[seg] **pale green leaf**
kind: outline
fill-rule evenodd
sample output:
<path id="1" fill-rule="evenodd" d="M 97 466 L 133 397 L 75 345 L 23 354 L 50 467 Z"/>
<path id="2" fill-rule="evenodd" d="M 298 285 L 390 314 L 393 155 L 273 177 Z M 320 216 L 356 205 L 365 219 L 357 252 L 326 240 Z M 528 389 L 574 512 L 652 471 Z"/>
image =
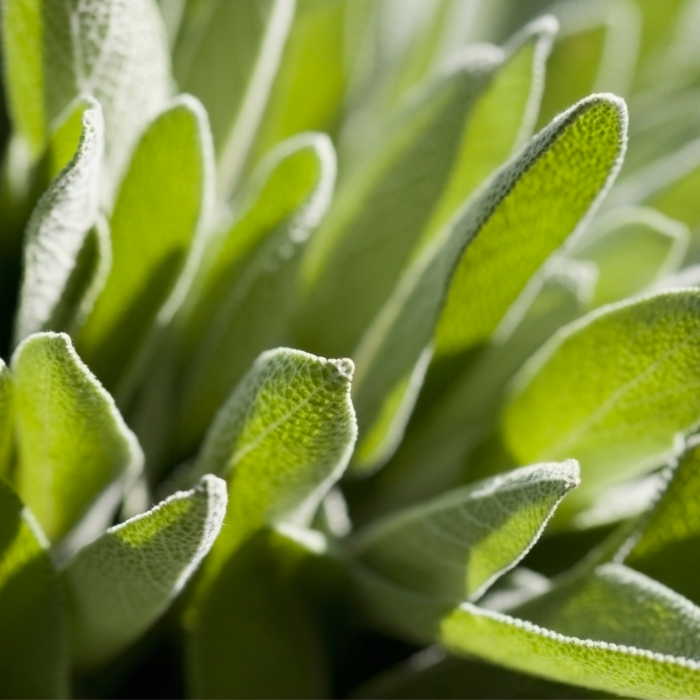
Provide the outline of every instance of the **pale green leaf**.
<path id="1" fill-rule="evenodd" d="M 652 285 L 662 277 L 677 270 L 681 263 L 688 247 L 689 231 L 685 225 L 666 217 L 651 209 L 631 208 L 613 212 L 597 224 L 595 231 L 578 246 L 573 254 L 576 258 L 594 263 L 599 271 L 591 304 L 597 306 L 621 300 Z"/>
<path id="2" fill-rule="evenodd" d="M 512 396 L 503 417 L 502 427 L 505 442 L 515 458 L 524 463 L 540 460 L 574 457 L 581 463 L 583 487 L 564 504 L 564 510 L 590 502 L 605 487 L 639 474 L 652 466 L 659 464 L 674 451 L 679 436 L 700 421 L 700 400 L 694 387 L 699 378 L 700 347 L 695 340 L 699 330 L 700 291 L 694 290 L 667 291 L 638 301 L 606 307 L 561 330 L 536 353 L 516 377 Z"/>
<path id="3" fill-rule="evenodd" d="M 228 480 L 231 501 L 225 526 L 213 553 L 218 563 L 249 536 L 264 525 L 284 520 L 307 524 L 324 496 L 340 477 L 349 459 L 356 436 L 355 418 L 349 394 L 353 367 L 349 360 L 327 360 L 296 350 L 282 348 L 261 354 L 217 415 L 206 437 L 194 474 L 214 473 Z"/>
<path id="4" fill-rule="evenodd" d="M 304 134 L 282 143 L 265 159 L 250 186 L 241 197 L 238 217 L 222 238 L 212 241 L 207 259 L 196 279 L 179 336 L 182 346 L 180 361 L 182 369 L 178 378 L 180 412 L 175 438 L 176 450 L 185 455 L 196 448 L 216 412 L 262 350 L 283 344 L 287 338 L 289 317 L 296 299 L 299 258 L 309 235 L 325 212 L 332 196 L 336 167 L 332 145 L 325 135 Z"/>
<path id="5" fill-rule="evenodd" d="M 0 358 L 0 477 L 9 481 L 11 470 L 14 447 L 15 422 L 14 415 L 14 389 L 11 374 L 4 362 Z"/>
<path id="6" fill-rule="evenodd" d="M 136 639 L 158 619 L 185 585 L 213 544 L 221 528 L 226 510 L 227 495 L 225 482 L 208 474 L 190 491 L 176 493 L 147 512 L 109 529 L 91 544 L 79 551 L 61 573 L 66 594 L 71 634 L 71 646 L 75 663 L 81 667 L 93 666 L 106 661 Z"/>
<path id="7" fill-rule="evenodd" d="M 51 541 L 59 540 L 77 523 L 96 499 L 119 479 L 132 477 L 141 468 L 142 456 L 136 439 L 124 423 L 111 398 L 76 354 L 67 335 L 61 334 L 44 333 L 30 336 L 16 350 L 11 365 L 14 389 L 18 462 L 14 477 L 18 492 L 32 511 Z"/>
<path id="8" fill-rule="evenodd" d="M 277 530 L 263 529 L 228 560 L 207 595 L 195 618 L 188 621 L 187 655 L 189 690 L 192 697 L 217 698 L 272 698 L 277 697 L 328 698 L 331 692 L 326 650 L 309 602 L 309 587 L 302 578 L 312 559 L 319 559 L 325 551 L 324 539 L 314 531 L 300 531 L 305 538 L 301 540 L 291 528 Z"/>
<path id="9" fill-rule="evenodd" d="M 211 0 L 206 3 L 189 0 L 185 12 L 183 27 L 174 51 L 174 73 L 181 90 L 192 93 L 202 101 L 210 117 L 219 171 L 218 191 L 225 195 L 234 190 L 266 106 L 270 89 L 276 74 L 295 10 L 295 0 Z"/>
<path id="10" fill-rule="evenodd" d="M 72 160 L 53 182 L 37 204 L 27 227 L 24 251 L 24 267 L 14 337 L 15 345 L 32 333 L 48 329 L 56 329 L 56 315 L 62 304 L 68 281 L 77 264 L 77 259 L 89 230 L 97 220 L 99 193 L 99 176 L 102 163 L 104 135 L 104 128 L 101 107 L 92 100 L 82 116 L 83 127 L 78 148 Z"/>
<path id="11" fill-rule="evenodd" d="M 645 649 L 565 635 L 504 614 L 480 608 L 470 603 L 464 603 L 442 621 L 439 639 L 451 652 L 476 656 L 514 670 L 536 675 L 558 682 L 579 684 L 593 689 L 631 697 L 687 698 L 700 696 L 700 662 L 653 652 Z"/>
<path id="12" fill-rule="evenodd" d="M 624 559 L 626 564 L 654 578 L 697 603 L 700 603 L 700 580 L 696 555 L 700 541 L 700 514 L 696 506 L 700 497 L 700 449 L 697 438 L 692 438 L 685 452 L 671 471 L 666 474 L 667 484 L 648 516 L 642 518 L 640 530 L 623 547 L 615 559 Z"/>
<path id="13" fill-rule="evenodd" d="M 487 341 L 542 263 L 575 230 L 592 207 L 596 205 L 618 170 L 626 136 L 626 111 L 623 103 L 614 96 L 596 95 L 582 101 L 557 118 L 494 176 L 489 185 L 450 222 L 403 276 L 397 288 L 366 333 L 355 354 L 357 371 L 353 394 L 364 439 L 359 448 L 358 468 L 367 469 L 379 463 L 390 453 L 404 429 L 400 420 L 379 436 L 371 433 L 398 389 L 412 376 L 434 336 L 437 356 L 455 355 Z"/>
<path id="14" fill-rule="evenodd" d="M 0 696 L 8 698 L 60 698 L 69 696 L 69 664 L 68 633 L 59 584 L 46 548 L 45 539 L 28 510 L 0 479 L 0 630 Z"/>
<path id="15" fill-rule="evenodd" d="M 560 464 L 549 464 L 523 468 L 473 485 L 452 490 L 439 497 L 375 522 L 359 532 L 353 544 L 353 552 L 362 563 L 398 586 L 425 594 L 460 600 L 478 598 L 493 581 L 520 561 L 540 535 L 555 509 L 567 492 L 578 485 L 578 465 L 573 461 Z"/>
<path id="16" fill-rule="evenodd" d="M 159 329 L 169 321 L 186 291 L 203 245 L 203 234 L 211 203 L 212 183 L 210 137 L 206 115 L 198 101 L 188 96 L 180 96 L 151 124 L 139 143 L 119 192 L 111 219 L 112 265 L 106 284 L 77 340 L 78 348 L 92 369 L 110 389 L 121 381 L 132 382 Z"/>

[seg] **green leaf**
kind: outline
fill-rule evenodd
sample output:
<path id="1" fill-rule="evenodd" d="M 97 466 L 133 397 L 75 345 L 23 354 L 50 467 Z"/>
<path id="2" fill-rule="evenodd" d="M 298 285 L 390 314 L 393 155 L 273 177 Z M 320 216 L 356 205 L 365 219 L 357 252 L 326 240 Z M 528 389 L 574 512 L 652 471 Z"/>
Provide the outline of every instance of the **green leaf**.
<path id="1" fill-rule="evenodd" d="M 623 559 L 627 565 L 648 575 L 673 589 L 696 603 L 700 603 L 700 579 L 698 572 L 696 552 L 700 541 L 700 515 L 696 507 L 700 493 L 700 451 L 697 438 L 691 438 L 686 450 L 672 470 L 666 474 L 667 486 L 660 495 L 648 516 L 642 518 L 639 529 L 624 546 L 615 559 Z"/>
<path id="2" fill-rule="evenodd" d="M 67 598 L 74 661 L 79 667 L 86 668 L 105 662 L 145 632 L 162 614 L 185 585 L 213 544 L 221 528 L 226 510 L 227 496 L 225 482 L 208 474 L 190 491 L 176 493 L 147 512 L 109 529 L 91 544 L 85 547 L 69 562 L 61 574 Z"/>
<path id="3" fill-rule="evenodd" d="M 303 579 L 303 572 L 312 559 L 318 559 L 325 552 L 325 541 L 316 531 L 275 530 L 264 529 L 247 542 L 235 555 L 229 558 L 193 619 L 185 622 L 190 627 L 187 645 L 188 686 L 191 697 L 264 698 L 283 697 L 316 698 L 330 697 L 330 688 L 325 647 L 308 601 L 308 589 Z"/>
<path id="4" fill-rule="evenodd" d="M 685 225 L 666 217 L 651 209 L 631 208 L 613 212 L 598 223 L 594 232 L 590 235 L 575 249 L 574 256 L 578 259 L 590 261 L 598 267 L 598 277 L 591 302 L 593 307 L 621 300 L 652 285 L 656 281 L 679 268 L 688 246 L 689 232 Z M 626 274 L 619 274 L 623 268 Z"/>
<path id="5" fill-rule="evenodd" d="M 366 333 L 355 354 L 357 370 L 353 396 L 358 412 L 362 441 L 358 450 L 357 469 L 366 470 L 386 459 L 400 439 L 409 410 L 404 404 L 380 434 L 372 433 L 395 394 L 413 376 L 434 336 L 436 355 L 444 357 L 460 353 L 487 341 L 545 259 L 581 224 L 581 220 L 598 201 L 617 172 L 626 136 L 626 111 L 623 103 L 615 96 L 597 95 L 580 102 L 556 119 L 495 175 L 488 186 L 456 215 L 437 238 L 404 274 L 397 288 Z"/>
<path id="6" fill-rule="evenodd" d="M 4 697 L 29 698 L 36 697 L 57 698 L 68 697 L 69 667 L 68 635 L 60 587 L 46 548 L 45 540 L 30 512 L 0 479 L 0 630 L 0 694 Z"/>
<path id="7" fill-rule="evenodd" d="M 162 106 L 170 89 L 169 64 L 167 42 L 156 4 L 151 0 L 129 3 L 118 0 L 104 0 L 87 11 L 78 2 L 59 3 L 48 0 L 8 0 L 3 6 L 3 39 L 10 110 L 13 127 L 26 142 L 35 159 L 44 151 L 51 122 L 81 93 L 93 95 L 103 107 L 106 126 L 106 158 L 113 178 L 120 174 L 135 141 L 144 126 Z"/>
<path id="8" fill-rule="evenodd" d="M 326 360 L 300 351 L 281 348 L 261 355 L 218 413 L 206 437 L 194 474 L 214 473 L 228 480 L 231 499 L 226 524 L 212 555 L 218 563 L 240 545 L 246 538 L 265 525 L 285 520 L 304 525 L 308 523 L 322 499 L 341 475 L 349 459 L 356 436 L 355 418 L 349 394 L 353 367 L 349 360 Z"/>
<path id="9" fill-rule="evenodd" d="M 513 394 L 503 416 L 502 428 L 505 443 L 515 458 L 525 463 L 547 459 L 561 459 L 573 456 L 581 462 L 583 486 L 564 506 L 563 510 L 589 502 L 605 487 L 639 474 L 651 466 L 661 464 L 676 447 L 678 436 L 692 428 L 700 419 L 700 401 L 693 388 L 698 378 L 700 348 L 695 340 L 699 330 L 700 291 L 694 290 L 667 291 L 635 302 L 606 307 L 559 331 L 526 364 L 514 381 Z"/>
<path id="10" fill-rule="evenodd" d="M 422 593 L 460 601 L 477 599 L 493 581 L 520 561 L 538 538 L 555 509 L 567 492 L 578 485 L 578 465 L 571 461 L 560 464 L 549 464 L 523 468 L 473 485 L 452 490 L 437 498 L 377 521 L 358 533 L 352 548 L 359 561 L 398 586 Z"/>
<path id="11" fill-rule="evenodd" d="M 0 358 L 0 478 L 9 481 L 11 470 L 14 447 L 15 420 L 14 413 L 14 389 L 11 374 L 4 362 Z"/>
<path id="12" fill-rule="evenodd" d="M 547 20 L 529 26 L 515 40 L 506 57 L 495 47 L 469 53 L 456 62 L 414 100 L 388 129 L 375 153 L 342 187 L 325 223 L 312 241 L 303 273 L 309 292 L 299 323 L 299 333 L 306 346 L 331 354 L 350 352 L 393 289 L 416 248 L 431 240 L 477 186 L 530 135 L 541 92 L 543 66 L 556 26 Z"/>
<path id="13" fill-rule="evenodd" d="M 97 497 L 121 478 L 130 478 L 141 468 L 142 456 L 136 439 L 126 426 L 111 398 L 76 354 L 68 337 L 63 334 L 44 333 L 30 336 L 17 348 L 11 364 L 14 388 L 18 463 L 14 478 L 19 494 L 30 508 L 52 542 L 59 540 L 78 522 Z"/>
<path id="14" fill-rule="evenodd" d="M 192 93 L 202 101 L 209 115 L 219 170 L 218 187 L 221 194 L 226 195 L 234 189 L 248 155 L 249 149 L 267 104 L 268 95 L 278 67 L 295 10 L 295 0 L 254 0 L 247 2 L 231 2 L 227 0 L 212 0 L 206 3 L 189 0 L 185 11 L 184 28 L 176 45 L 174 55 L 174 72 L 181 90 Z"/>
<path id="15" fill-rule="evenodd" d="M 149 127 L 140 141 L 118 195 L 111 221 L 112 265 L 106 284 L 77 340 L 77 346 L 92 369 L 109 388 L 117 386 L 120 380 L 127 385 L 119 391 L 127 395 L 158 332 L 172 317 L 188 287 L 204 243 L 203 236 L 212 196 L 211 147 L 206 115 L 198 101 L 188 96 L 179 96 Z"/>
<path id="16" fill-rule="evenodd" d="M 331 199 L 336 170 L 335 153 L 326 135 L 304 134 L 289 140 L 274 150 L 262 164 L 249 188 L 242 194 L 238 216 L 225 235 L 212 242 L 205 263 L 197 276 L 179 336 L 182 345 L 178 383 L 180 395 L 180 414 L 175 436 L 178 452 L 185 455 L 196 448 L 216 412 L 259 354 L 265 349 L 281 345 L 287 339 L 288 319 L 296 299 L 299 259 L 309 235 L 325 212 Z"/>
<path id="17" fill-rule="evenodd" d="M 56 328 L 56 317 L 62 304 L 68 281 L 77 264 L 77 259 L 90 229 L 97 219 L 100 179 L 104 142 L 104 127 L 101 108 L 93 99 L 82 115 L 82 132 L 77 150 L 71 161 L 54 181 L 38 203 L 28 225 L 24 250 L 24 267 L 15 330 L 15 345 L 29 335 L 43 330 Z"/>
<path id="18" fill-rule="evenodd" d="M 464 603 L 443 621 L 439 639 L 452 653 L 473 655 L 514 670 L 543 677 L 553 681 L 578 684 L 586 687 L 631 697 L 687 698 L 700 696 L 700 665 L 697 661 L 657 653 L 644 649 L 564 635 L 508 615 L 480 608 L 470 603 Z"/>

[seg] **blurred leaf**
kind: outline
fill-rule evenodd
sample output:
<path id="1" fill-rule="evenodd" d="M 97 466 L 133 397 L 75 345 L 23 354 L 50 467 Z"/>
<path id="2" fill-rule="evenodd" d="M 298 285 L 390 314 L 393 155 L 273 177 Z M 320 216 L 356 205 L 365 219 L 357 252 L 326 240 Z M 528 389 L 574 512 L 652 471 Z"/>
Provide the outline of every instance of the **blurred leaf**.
<path id="1" fill-rule="evenodd" d="M 178 379 L 181 413 L 174 439 L 184 455 L 196 447 L 216 412 L 262 350 L 280 345 L 286 340 L 289 315 L 295 302 L 299 257 L 309 235 L 325 212 L 331 198 L 335 176 L 335 155 L 330 142 L 324 135 L 306 134 L 289 140 L 274 150 L 262 164 L 249 188 L 242 194 L 238 217 L 225 234 L 212 242 L 207 259 L 196 279 L 179 338 L 183 347 L 181 362 L 183 369 Z"/>
<path id="2" fill-rule="evenodd" d="M 561 330 L 532 357 L 515 379 L 513 393 L 503 417 L 503 433 L 506 444 L 516 459 L 524 463 L 547 459 L 562 459 L 573 455 L 581 462 L 583 486 L 563 507 L 563 511 L 588 503 L 605 487 L 639 474 L 663 461 L 676 448 L 679 435 L 691 429 L 700 419 L 700 402 L 694 389 L 700 351 L 695 340 L 698 329 L 699 291 L 684 290 L 663 293 L 637 301 L 604 308 Z"/>
<path id="3" fill-rule="evenodd" d="M 376 521 L 358 533 L 352 549 L 360 561 L 395 584 L 404 588 L 457 601 L 477 599 L 495 579 L 517 564 L 539 537 L 546 523 L 566 493 L 578 485 L 578 465 L 571 461 L 560 464 L 549 464 L 523 468 L 470 486 L 452 490 L 435 499 Z"/>
<path id="4" fill-rule="evenodd" d="M 220 530 L 226 510 L 227 496 L 225 482 L 208 474 L 190 491 L 177 493 L 148 511 L 108 530 L 69 561 L 62 573 L 70 618 L 72 652 L 77 666 L 88 667 L 105 662 L 137 638 L 158 619 L 185 585 L 213 544 Z"/>
<path id="5" fill-rule="evenodd" d="M 62 334 L 43 333 L 30 336 L 17 348 L 12 361 L 17 433 L 18 465 L 14 477 L 18 491 L 32 511 L 51 541 L 55 542 L 62 537 L 77 523 L 100 494 L 122 477 L 135 474 L 141 467 L 142 455 L 135 438 L 122 419 L 111 398 L 76 354 L 68 337 Z"/>
<path id="6" fill-rule="evenodd" d="M 688 246 L 689 232 L 686 225 L 668 218 L 651 209 L 631 208 L 615 211 L 598 223 L 593 234 L 586 237 L 573 253 L 576 258 L 589 261 L 597 266 L 598 276 L 591 302 L 593 307 L 621 300 L 648 287 L 667 274 L 676 271 L 680 266 Z"/>
<path id="7" fill-rule="evenodd" d="M 111 219 L 112 265 L 106 284 L 78 338 L 78 347 L 92 369 L 109 388 L 114 388 L 121 379 L 120 394 L 127 394 L 160 328 L 170 320 L 189 284 L 203 244 L 203 236 L 213 188 L 209 133 L 206 116 L 200 104 L 190 96 L 180 96 L 149 127 L 140 142 L 121 187 Z"/>
<path id="8" fill-rule="evenodd" d="M 50 559 L 45 549 L 45 540 L 30 512 L 0 479 L 0 630 L 0 696 L 8 698 L 61 698 L 69 696 L 69 657 L 67 627 L 62 605 L 61 591 Z"/>
<path id="9" fill-rule="evenodd" d="M 353 397 L 358 413 L 362 438 L 357 463 L 359 470 L 370 468 L 388 456 L 400 438 L 411 406 L 402 405 L 381 435 L 373 434 L 374 424 L 384 417 L 385 404 L 394 399 L 393 393 L 415 373 L 434 334 L 437 356 L 455 355 L 487 341 L 545 259 L 574 231 L 591 207 L 595 206 L 618 169 L 625 139 L 626 115 L 624 104 L 616 97 L 599 95 L 586 99 L 558 118 L 494 176 L 489 186 L 459 213 L 409 269 L 365 335 L 355 355 L 357 369 Z M 539 204 L 548 201 L 546 209 Z"/>
<path id="10" fill-rule="evenodd" d="M 60 307 L 65 303 L 66 285 L 77 264 L 77 259 L 91 227 L 95 224 L 98 210 L 99 185 L 104 143 L 104 127 L 101 108 L 94 100 L 86 101 L 89 106 L 82 114 L 83 127 L 77 150 L 71 161 L 53 182 L 36 206 L 27 228 L 24 251 L 24 269 L 15 329 L 15 345 L 32 333 L 48 329 L 55 329 Z"/>
<path id="11" fill-rule="evenodd" d="M 687 449 L 673 469 L 666 476 L 668 483 L 648 516 L 641 521 L 641 532 L 635 535 L 624 545 L 617 558 L 624 560 L 627 565 L 663 583 L 696 603 L 700 602 L 700 580 L 698 576 L 696 554 L 700 540 L 700 514 L 696 506 L 700 492 L 700 450 L 697 439 L 691 439 Z"/>
<path id="12" fill-rule="evenodd" d="M 349 393 L 353 367 L 349 360 L 328 360 L 295 350 L 280 348 L 262 354 L 242 380 L 217 415 L 207 435 L 193 474 L 215 473 L 228 480 L 231 501 L 225 526 L 209 561 L 213 569 L 248 537 L 263 526 L 284 520 L 303 525 L 307 524 L 324 496 L 340 477 L 350 456 L 356 435 L 356 425 Z"/>
<path id="13" fill-rule="evenodd" d="M 191 93 L 201 99 L 211 121 L 214 144 L 219 169 L 218 190 L 225 196 L 234 189 L 266 106 L 270 89 L 276 74 L 295 10 L 295 0 L 211 0 L 204 2 L 189 0 L 186 5 L 183 27 L 174 50 L 174 72 L 181 91 Z"/>
<path id="14" fill-rule="evenodd" d="M 187 654 L 189 691 L 192 697 L 219 698 L 326 698 L 330 696 L 326 651 L 305 596 L 301 573 L 309 560 L 324 555 L 325 543 L 319 533 L 301 530 L 302 540 L 291 528 L 280 530 L 264 529 L 248 541 L 226 562 L 191 625 Z"/>
<path id="15" fill-rule="evenodd" d="M 10 482 L 12 461 L 14 448 L 15 422 L 14 411 L 14 389 L 10 371 L 0 358 L 0 478 Z"/>

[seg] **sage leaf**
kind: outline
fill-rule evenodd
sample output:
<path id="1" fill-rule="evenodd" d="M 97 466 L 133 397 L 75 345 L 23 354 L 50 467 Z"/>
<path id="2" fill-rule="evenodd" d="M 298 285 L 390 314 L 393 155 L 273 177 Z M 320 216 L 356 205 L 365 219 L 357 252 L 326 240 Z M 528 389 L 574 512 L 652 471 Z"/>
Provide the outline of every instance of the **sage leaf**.
<path id="1" fill-rule="evenodd" d="M 98 211 L 100 173 L 103 153 L 104 127 L 101 109 L 96 102 L 90 101 L 90 107 L 82 113 L 83 126 L 78 148 L 72 160 L 54 181 L 38 203 L 28 225 L 24 250 L 24 268 L 15 328 L 15 345 L 29 335 L 55 326 L 55 316 L 60 305 L 70 276 L 76 266 L 76 260 L 91 227 L 95 224 Z"/>
<path id="2" fill-rule="evenodd" d="M 0 694 L 4 697 L 42 697 L 63 698 L 69 696 L 69 665 L 68 634 L 60 587 L 46 548 L 45 539 L 31 514 L 14 493 L 0 479 L 0 623 L 4 632 L 0 637 Z"/>
<path id="3" fill-rule="evenodd" d="M 267 103 L 268 95 L 280 61 L 283 49 L 295 12 L 295 0 L 254 0 L 250 2 L 231 2 L 227 0 L 213 0 L 205 5 L 189 0 L 185 9 L 185 25 L 190 29 L 180 34 L 174 50 L 174 73 L 181 90 L 193 94 L 201 100 L 210 117 L 218 168 L 219 194 L 228 195 L 235 187 Z M 189 21 L 191 16 L 197 16 L 197 21 Z"/>
<path id="4" fill-rule="evenodd" d="M 14 476 L 18 492 L 32 511 L 49 539 L 54 542 L 62 538 L 78 522 L 98 496 L 120 479 L 133 477 L 142 466 L 142 454 L 135 437 L 126 426 L 112 399 L 77 355 L 67 335 L 52 333 L 42 333 L 30 336 L 17 348 L 11 363 L 14 389 L 18 464 Z"/>
<path id="5" fill-rule="evenodd" d="M 583 486 L 563 507 L 588 503 L 605 487 L 642 473 L 651 466 L 660 464 L 675 450 L 678 437 L 688 431 L 700 420 L 700 403 L 693 390 L 700 347 L 695 342 L 700 294 L 697 290 L 678 290 L 661 293 L 638 301 L 605 307 L 560 330 L 532 357 L 515 378 L 512 396 L 503 414 L 502 429 L 506 445 L 517 460 L 560 459 L 573 456 L 581 463 Z"/>
<path id="6" fill-rule="evenodd" d="M 585 99 L 557 118 L 494 176 L 473 202 L 468 203 L 405 273 L 396 289 L 365 334 L 354 356 L 357 368 L 353 397 L 358 412 L 362 440 L 358 449 L 357 470 L 375 468 L 391 454 L 402 434 L 409 409 L 394 397 L 416 372 L 433 337 L 437 357 L 453 356 L 487 341 L 545 259 L 579 226 L 583 217 L 597 204 L 617 172 L 626 137 L 626 111 L 623 103 L 615 96 L 599 95 Z M 385 416 L 392 404 L 402 407 L 388 421 Z M 373 433 L 380 418 L 388 428 Z M 550 203 L 545 209 L 536 203 L 546 200 Z"/>
<path id="7" fill-rule="evenodd" d="M 376 521 L 357 534 L 353 548 L 355 555 L 362 563 L 399 586 L 425 594 L 460 600 L 478 598 L 493 581 L 520 561 L 540 535 L 556 507 L 568 491 L 578 485 L 578 465 L 572 461 L 559 464 L 548 464 L 522 468 L 473 485 L 452 490 L 437 498 Z"/>
<path id="8" fill-rule="evenodd" d="M 290 529 L 264 529 L 254 536 L 233 556 L 229 558 L 206 597 L 194 620 L 189 621 L 191 628 L 187 641 L 189 691 L 192 697 L 293 697 L 316 698 L 328 697 L 330 692 L 328 662 L 323 641 L 306 594 L 303 575 L 311 560 L 323 556 L 326 544 L 318 532 L 300 531 L 303 539 Z"/>
<path id="9" fill-rule="evenodd" d="M 9 482 L 13 455 L 15 426 L 14 421 L 14 392 L 12 378 L 9 369 L 0 358 L 0 477 Z"/>
<path id="10" fill-rule="evenodd" d="M 322 499 L 341 475 L 349 459 L 356 436 L 355 418 L 349 394 L 353 367 L 349 360 L 326 360 L 300 351 L 281 348 L 261 354 L 218 413 L 206 437 L 194 474 L 214 473 L 228 480 L 231 501 L 225 526 L 210 559 L 219 562 L 259 528 L 280 521 L 288 521 L 303 525 L 308 523 Z"/>
<path id="11" fill-rule="evenodd" d="M 181 359 L 179 418 L 175 437 L 180 454 L 191 452 L 201 440 L 214 415 L 258 355 L 265 349 L 281 345 L 288 337 L 288 320 L 296 300 L 298 266 L 301 254 L 310 234 L 326 211 L 332 195 L 336 169 L 335 153 L 326 135 L 306 134 L 290 139 L 273 150 L 261 165 L 249 187 L 241 196 L 240 214 L 219 241 L 213 240 L 207 258 L 194 284 L 180 335 L 184 349 Z"/>
<path id="12" fill-rule="evenodd" d="M 190 491 L 176 493 L 147 512 L 109 529 L 96 540 L 79 551 L 61 573 L 67 599 L 73 657 L 78 666 L 86 668 L 105 662 L 137 638 L 157 620 L 185 585 L 213 544 L 221 528 L 226 509 L 227 495 L 225 482 L 215 476 L 207 475 Z"/>
<path id="13" fill-rule="evenodd" d="M 180 96 L 150 125 L 140 141 L 120 189 L 110 222 L 112 247 L 112 266 L 104 288 L 77 339 L 80 353 L 108 388 L 114 389 L 120 380 L 133 384 L 155 335 L 171 318 L 185 294 L 204 243 L 203 234 L 210 207 L 213 186 L 210 137 L 206 115 L 200 104 L 192 97 Z M 128 386 L 121 391 L 128 394 Z"/>

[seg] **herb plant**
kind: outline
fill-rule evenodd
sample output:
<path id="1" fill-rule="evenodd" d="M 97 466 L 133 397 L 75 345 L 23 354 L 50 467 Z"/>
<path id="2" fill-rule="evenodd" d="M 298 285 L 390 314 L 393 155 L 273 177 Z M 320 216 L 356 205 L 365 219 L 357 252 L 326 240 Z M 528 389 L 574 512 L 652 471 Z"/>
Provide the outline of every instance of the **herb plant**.
<path id="1" fill-rule="evenodd" d="M 700 424 L 700 149 L 698 3 L 694 0 L 565 0 L 554 5 L 510 0 L 2 0 L 3 105 L 0 210 L 0 439 L 0 694 L 4 697 L 188 696 L 199 697 L 700 697 L 700 443 L 694 434 Z"/>

